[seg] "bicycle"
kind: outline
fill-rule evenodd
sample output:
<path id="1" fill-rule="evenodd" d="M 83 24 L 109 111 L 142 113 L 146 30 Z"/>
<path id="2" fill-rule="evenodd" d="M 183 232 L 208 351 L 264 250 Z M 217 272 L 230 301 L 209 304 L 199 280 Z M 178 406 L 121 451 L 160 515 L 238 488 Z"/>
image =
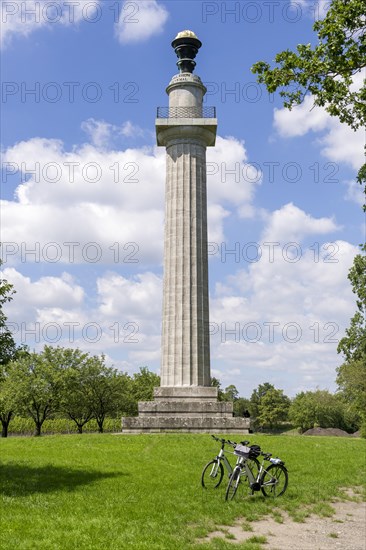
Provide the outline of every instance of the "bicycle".
<path id="1" fill-rule="evenodd" d="M 263 453 L 258 445 L 250 447 L 243 445 L 236 445 L 234 453 L 238 458 L 235 468 L 230 476 L 225 496 L 225 500 L 232 500 L 234 497 L 243 478 L 247 483 L 252 495 L 256 491 L 261 491 L 265 497 L 271 496 L 276 497 L 283 495 L 287 488 L 288 484 L 288 472 L 284 462 L 279 457 L 273 458 L 271 453 Z M 255 476 L 251 466 L 252 460 L 261 455 L 263 459 L 261 464 L 257 461 L 260 466 Z M 271 463 L 268 468 L 264 468 L 264 463 L 267 459 Z"/>
<path id="2" fill-rule="evenodd" d="M 221 439 L 213 435 L 212 436 L 213 439 L 221 443 L 221 448 L 217 456 L 204 466 L 201 477 L 201 484 L 203 488 L 210 489 L 215 489 L 219 487 L 222 481 L 224 474 L 224 465 L 227 470 L 230 477 L 233 472 L 233 468 L 225 455 L 225 452 L 232 454 L 235 452 L 225 451 L 225 445 L 229 445 L 235 449 L 238 444 L 229 440 Z M 258 471 L 259 471 L 260 465 L 259 461 L 254 457 L 249 459 L 252 464 L 252 469 Z M 250 441 L 242 441 L 241 445 L 248 445 Z M 238 464 L 239 459 L 238 457 L 237 462 Z"/>

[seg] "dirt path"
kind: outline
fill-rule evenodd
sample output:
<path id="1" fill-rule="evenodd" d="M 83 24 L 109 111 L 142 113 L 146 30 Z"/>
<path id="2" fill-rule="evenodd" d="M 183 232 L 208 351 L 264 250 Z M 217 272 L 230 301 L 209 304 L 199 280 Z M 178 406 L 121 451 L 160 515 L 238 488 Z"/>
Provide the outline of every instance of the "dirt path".
<path id="1" fill-rule="evenodd" d="M 336 512 L 331 518 L 322 518 L 315 516 L 311 516 L 303 523 L 294 522 L 286 513 L 282 512 L 284 523 L 277 523 L 271 516 L 259 521 L 251 522 L 252 531 L 243 531 L 243 520 L 231 527 L 223 526 L 222 530 L 211 533 L 207 538 L 211 540 L 216 537 L 225 538 L 229 536 L 235 550 L 235 543 L 241 543 L 256 535 L 266 536 L 267 543 L 263 545 L 263 549 L 270 550 L 366 550 L 366 502 L 347 501 L 331 503 Z"/>

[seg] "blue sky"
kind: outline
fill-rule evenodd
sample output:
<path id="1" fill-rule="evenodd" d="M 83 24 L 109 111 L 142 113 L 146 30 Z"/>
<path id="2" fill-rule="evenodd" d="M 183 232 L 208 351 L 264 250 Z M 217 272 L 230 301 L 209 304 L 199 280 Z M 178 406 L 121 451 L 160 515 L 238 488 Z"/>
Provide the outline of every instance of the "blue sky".
<path id="1" fill-rule="evenodd" d="M 321 109 L 312 109 L 311 97 L 291 112 L 284 110 L 278 96 L 271 96 L 257 83 L 249 68 L 258 60 L 272 61 L 278 51 L 315 40 L 312 28 L 315 13 L 323 15 L 326 2 L 298 1 L 185 2 L 175 1 L 11 1 L 2 2 L 2 121 L 1 125 L 2 173 L 1 235 L 4 277 L 14 284 L 17 294 L 5 311 L 16 340 L 39 350 L 45 344 L 71 346 L 106 355 L 108 363 L 132 374 L 145 365 L 158 373 L 160 361 L 165 162 L 165 149 L 156 147 L 154 125 L 156 107 L 167 105 L 166 86 L 177 71 L 175 53 L 169 45 L 179 30 L 192 29 L 204 43 L 197 57 L 196 71 L 208 88 L 205 104 L 217 107 L 218 133 L 216 148 L 208 150 L 208 198 L 211 343 L 211 368 L 224 387 L 234 383 L 244 397 L 266 380 L 290 394 L 317 387 L 335 389 L 335 368 L 342 361 L 335 348 L 355 310 L 355 300 L 346 277 L 364 234 L 361 193 L 354 177 L 363 160 L 363 136 L 332 119 Z"/>

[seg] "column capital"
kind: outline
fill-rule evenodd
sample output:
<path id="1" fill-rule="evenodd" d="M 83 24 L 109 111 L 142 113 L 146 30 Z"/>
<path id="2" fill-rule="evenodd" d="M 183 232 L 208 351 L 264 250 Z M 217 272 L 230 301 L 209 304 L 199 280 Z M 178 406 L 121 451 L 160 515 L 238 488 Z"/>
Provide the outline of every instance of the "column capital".
<path id="1" fill-rule="evenodd" d="M 157 145 L 166 147 L 175 142 L 181 142 L 187 138 L 191 144 L 195 141 L 207 147 L 214 146 L 216 141 L 217 119 L 201 118 L 184 119 L 176 118 L 169 118 L 165 119 L 159 118 L 155 122 L 157 142 Z"/>

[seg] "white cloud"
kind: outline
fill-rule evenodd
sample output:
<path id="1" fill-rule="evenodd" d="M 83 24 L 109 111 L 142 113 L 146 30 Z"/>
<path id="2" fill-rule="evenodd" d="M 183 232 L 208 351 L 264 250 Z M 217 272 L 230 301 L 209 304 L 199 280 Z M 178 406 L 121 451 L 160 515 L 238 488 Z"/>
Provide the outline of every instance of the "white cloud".
<path id="1" fill-rule="evenodd" d="M 283 388 L 291 394 L 306 388 L 327 385 L 335 380 L 335 367 L 341 363 L 341 357 L 336 354 L 337 341 L 344 335 L 344 330 L 355 310 L 355 302 L 347 276 L 358 248 L 344 241 L 322 242 L 318 237 L 318 246 L 305 247 L 303 243 L 299 244 L 300 257 L 297 262 L 289 261 L 284 245 L 274 248 L 274 255 L 270 257 L 269 248 L 262 247 L 263 254 L 259 261 L 227 278 L 224 287 L 224 295 L 220 294 L 221 287 L 211 298 L 210 306 L 212 365 L 222 373 L 222 383 L 230 383 L 230 369 L 239 367 L 238 388 L 248 395 L 248 389 L 257 386 L 259 380 L 267 380 Z"/>
<path id="2" fill-rule="evenodd" d="M 148 40 L 150 37 L 161 33 L 168 18 L 169 14 L 165 7 L 154 0 L 139 0 L 139 2 L 134 2 L 125 1 L 122 6 L 118 23 L 116 23 L 115 29 L 118 40 L 122 43 L 134 43 Z"/>
<path id="3" fill-rule="evenodd" d="M 89 138 L 92 144 L 98 149 L 113 149 L 114 145 L 118 143 L 120 136 L 131 139 L 134 138 L 142 137 L 150 133 L 129 121 L 124 122 L 121 126 L 114 125 L 104 121 L 105 120 L 97 120 L 93 118 L 90 118 L 83 122 L 81 126 Z"/>
<path id="4" fill-rule="evenodd" d="M 240 368 L 237 387 L 246 395 L 259 381 L 268 380 L 293 395 L 303 389 L 328 386 L 330 382 L 334 390 L 335 367 L 340 364 L 341 358 L 336 352 L 337 342 L 343 335 L 355 308 L 355 302 L 347 276 L 358 248 L 342 240 L 326 241 L 323 236 L 337 231 L 338 227 L 332 218 L 315 218 L 290 203 L 267 215 L 256 254 L 241 242 L 239 258 L 231 254 L 220 256 L 221 261 L 227 263 L 226 270 L 236 272 L 217 284 L 210 301 L 211 343 L 213 369 L 220 374 L 223 385 L 232 383 L 231 369 Z M 243 267 L 238 269 L 238 259 Z"/>
<path id="5" fill-rule="evenodd" d="M 16 340 L 38 350 L 46 344 L 80 348 L 86 351 L 98 354 L 105 353 L 123 369 L 134 370 L 146 361 L 151 365 L 151 361 L 160 356 L 162 283 L 161 278 L 149 272 L 142 273 L 128 279 L 114 272 L 107 272 L 95 281 L 96 295 L 92 299 L 70 274 L 64 273 L 59 277 L 43 277 L 33 280 L 13 268 L 6 268 L 2 275 L 16 288 L 16 298 L 4 307 L 8 320 L 8 325 Z M 126 358 L 121 361 L 121 352 L 126 354 Z"/>
<path id="6" fill-rule="evenodd" d="M 21 253 L 38 246 L 40 261 L 51 261 L 47 258 L 62 255 L 57 261 L 70 262 L 71 255 L 76 263 L 89 261 L 83 253 L 83 247 L 88 243 L 96 243 L 100 254 L 99 261 L 108 265 L 127 258 L 133 249 L 122 249 L 131 242 L 137 252 L 133 259 L 141 263 L 158 263 L 162 262 L 164 203 L 165 153 L 164 148 L 130 148 L 123 150 L 109 149 L 114 135 L 124 129 L 129 132 L 137 131 L 131 123 L 126 123 L 120 127 L 90 118 L 82 125 L 94 145 L 84 144 L 67 152 L 61 140 L 37 138 L 15 144 L 4 152 L 3 159 L 6 166 L 19 169 L 23 175 L 23 181 L 17 186 L 15 200 L 2 202 L 2 242 L 14 244 L 5 246 L 10 261 L 20 257 Z M 251 170 L 243 144 L 231 138 L 218 138 L 218 154 L 209 153 L 209 159 L 215 159 L 214 174 L 208 178 L 208 206 L 209 240 L 221 243 L 224 237 L 224 220 L 230 213 L 228 208 L 250 209 L 254 195 L 256 183 L 244 179 L 245 174 Z M 90 248 L 90 257 L 98 256 L 98 250 Z M 120 248 L 117 260 L 115 247 L 119 242 Z M 73 250 L 66 243 L 77 243 Z M 235 175 L 224 172 L 234 168 Z M 29 179 L 24 181 L 24 173 L 28 172 Z M 28 254 L 27 261 L 33 261 L 32 256 Z M 54 243 L 53 249 L 48 243 Z"/>
<path id="7" fill-rule="evenodd" d="M 230 215 L 230 211 L 227 210 L 218 204 L 208 204 L 207 210 L 208 224 L 208 242 L 214 243 L 218 243 L 224 241 L 224 220 Z"/>
<path id="8" fill-rule="evenodd" d="M 83 21 L 91 23 L 94 22 L 100 18 L 101 10 L 100 0 L 86 3 L 80 2 L 50 2 L 47 0 L 14 0 L 7 2 L 2 2 L 1 9 L 1 47 L 9 45 L 14 37 L 19 36 L 27 37 L 32 33 L 43 28 L 52 29 L 56 24 L 67 25 L 78 24 Z"/>
<path id="9" fill-rule="evenodd" d="M 122 250 L 127 243 L 137 243 L 138 250 L 137 261 L 159 262 L 162 254 L 162 239 L 165 162 L 164 151 L 156 149 L 128 149 L 124 151 L 103 150 L 87 144 L 66 152 L 61 141 L 35 138 L 26 142 L 19 143 L 5 152 L 3 161 L 14 163 L 17 167 L 25 166 L 30 170 L 38 167 L 38 173 L 19 185 L 16 192 L 16 201 L 3 201 L 2 241 L 28 244 L 31 249 L 33 243 L 40 243 L 41 252 L 46 243 L 54 242 L 61 248 L 63 261 L 70 261 L 70 249 L 62 243 L 69 242 L 82 243 L 75 247 L 75 262 L 82 261 L 82 244 L 94 242 L 104 251 L 101 260 L 107 263 L 116 263 L 116 251 L 108 248 L 119 242 L 121 246 L 119 262 L 132 250 Z M 93 138 L 101 143 L 107 134 L 98 132 Z"/>
<path id="10" fill-rule="evenodd" d="M 279 134 L 283 137 L 294 137 L 303 136 L 311 130 L 316 132 L 326 129 L 331 119 L 330 115 L 322 108 L 318 107 L 313 107 L 313 98 L 310 96 L 306 96 L 302 104 L 294 107 L 291 111 L 285 108 L 280 109 L 274 108 L 274 125 Z"/>
<path id="11" fill-rule="evenodd" d="M 211 345 L 212 371 L 220 376 L 223 385 L 232 383 L 235 370 L 235 383 L 242 394 L 247 395 L 260 381 L 268 380 L 292 395 L 304 388 L 328 385 L 335 377 L 335 369 L 341 359 L 336 353 L 337 343 L 355 310 L 354 297 L 346 276 L 358 249 L 345 241 L 326 242 L 316 238 L 320 245 L 306 248 L 301 241 L 301 255 L 298 262 L 292 262 L 284 252 L 284 246 L 276 247 L 273 259 L 265 246 L 260 261 L 251 263 L 226 279 L 210 296 Z M 18 326 L 17 338 L 23 335 L 23 341 L 33 346 L 37 323 L 39 338 L 35 343 L 38 350 L 45 343 L 78 347 L 94 353 L 105 353 L 124 369 L 133 370 L 144 364 L 156 369 L 160 360 L 161 327 L 162 278 L 151 272 L 140 273 L 129 277 L 123 276 L 115 270 L 104 273 L 95 280 L 95 289 L 86 291 L 74 278 L 65 273 L 60 277 L 41 277 L 36 281 L 8 267 L 3 274 L 14 286 L 17 291 L 14 301 L 6 305 L 5 311 L 9 320 Z M 234 261 L 231 255 L 226 261 Z M 269 232 L 264 228 L 263 235 Z"/>
<path id="12" fill-rule="evenodd" d="M 340 123 L 337 118 L 331 116 L 321 107 L 313 107 L 313 97 L 307 96 L 302 104 L 293 108 L 291 111 L 284 108 L 274 110 L 274 126 L 279 135 L 286 138 L 303 136 L 310 131 L 315 132 L 325 132 L 323 136 L 317 139 L 323 155 L 332 161 L 345 163 L 351 165 L 353 169 L 358 169 L 364 163 L 364 148 L 365 142 L 364 129 L 362 128 L 356 131 L 352 130 L 348 125 Z M 362 81 L 362 74 L 360 73 L 354 76 L 354 85 L 356 88 L 360 86 Z"/>
<path id="13" fill-rule="evenodd" d="M 345 196 L 346 200 L 349 200 L 358 204 L 362 207 L 365 201 L 365 198 L 362 186 L 357 182 L 354 180 L 348 180 L 343 183 L 347 186 L 347 191 Z"/>
<path id="14" fill-rule="evenodd" d="M 365 139 L 364 128 L 354 131 L 347 126 L 332 120 L 328 126 L 330 132 L 318 140 L 322 148 L 322 153 L 324 156 L 332 161 L 345 163 L 350 165 L 357 171 L 364 162 L 364 153 Z"/>
<path id="15" fill-rule="evenodd" d="M 302 104 L 295 107 L 290 111 L 284 108 L 274 110 L 274 126 L 279 135 L 285 138 L 299 137 L 311 132 L 323 134 L 315 139 L 315 143 L 320 147 L 321 154 L 329 160 L 335 163 L 343 163 L 350 166 L 357 172 L 364 162 L 364 155 L 365 139 L 364 128 L 360 128 L 356 131 L 352 130 L 348 125 L 340 123 L 337 118 L 330 116 L 322 107 L 313 107 L 313 100 L 311 96 L 307 96 Z M 363 202 L 362 189 L 354 182 L 344 182 L 347 186 L 346 200 L 351 200 L 362 206 Z M 354 76 L 353 90 L 359 88 L 363 80 L 363 74 L 359 73 Z M 332 170 L 337 167 L 332 166 Z"/>
<path id="16" fill-rule="evenodd" d="M 314 20 L 321 19 L 324 18 L 331 4 L 331 0 L 317 0 L 313 2 L 309 2 L 309 0 L 290 0 L 291 5 L 292 4 L 294 12 L 293 18 L 295 19 L 295 15 L 300 18 L 303 13 Z"/>
<path id="17" fill-rule="evenodd" d="M 120 130 L 120 133 L 124 136 L 130 138 L 143 136 L 145 134 L 144 130 L 137 125 L 134 124 L 130 121 L 126 121 L 122 126 Z"/>
<path id="18" fill-rule="evenodd" d="M 334 220 L 329 218 L 314 218 L 297 207 L 294 204 L 290 203 L 285 205 L 271 214 L 268 220 L 267 226 L 263 235 L 263 241 L 300 242 L 305 236 L 318 234 L 321 235 L 336 231 L 340 229 L 336 224 Z"/>
<path id="19" fill-rule="evenodd" d="M 85 131 L 94 146 L 99 149 L 103 149 L 109 145 L 112 131 L 115 129 L 115 126 L 111 124 L 104 121 L 100 121 L 90 118 L 82 123 L 81 127 L 83 131 Z"/>
<path id="20" fill-rule="evenodd" d="M 16 144 L 4 152 L 4 161 L 33 168 L 36 161 L 40 163 L 39 178 L 33 175 L 18 186 L 15 201 L 3 201 L 3 240 L 18 245 L 18 270 L 8 268 L 6 274 L 18 292 L 14 301 L 6 307 L 9 322 L 39 324 L 40 336 L 37 346 L 47 343 L 75 346 L 97 353 L 106 353 L 124 368 L 135 369 L 143 363 L 153 367 L 159 362 L 162 285 L 161 276 L 143 270 L 141 264 L 151 262 L 156 266 L 162 259 L 165 151 L 157 148 L 114 150 L 87 144 L 66 151 L 61 140 L 34 139 Z M 335 379 L 332 371 L 338 360 L 335 350 L 336 344 L 323 342 L 337 326 L 338 339 L 354 311 L 354 299 L 347 280 L 347 273 L 357 249 L 344 241 L 329 242 L 323 237 L 339 230 L 334 219 L 316 218 L 290 203 L 262 217 L 265 224 L 261 238 L 263 256 L 219 283 L 211 298 L 211 319 L 220 329 L 212 338 L 213 372 L 223 372 L 223 383 L 230 378 L 232 369 L 240 369 L 238 387 L 243 394 L 258 385 L 258 371 L 289 392 L 308 383 L 321 384 L 323 380 Z M 244 144 L 232 138 L 218 137 L 218 153 L 208 150 L 211 174 L 208 178 L 209 241 L 224 242 L 224 222 L 232 209 L 251 208 L 257 183 L 248 170 L 253 170 L 248 161 Z M 32 279 L 21 273 L 21 259 L 30 264 L 38 253 L 40 265 L 58 253 L 57 244 L 61 247 L 63 261 L 70 263 L 70 250 L 64 243 L 81 243 L 75 249 L 74 263 L 83 262 L 92 268 L 97 244 L 103 252 L 98 264 L 109 265 L 111 271 L 103 273 L 90 270 L 86 288 L 68 274 Z M 108 123 L 91 120 L 86 127 L 99 146 L 107 139 Z M 245 323 L 256 323 L 262 333 L 260 341 L 253 343 L 242 338 Z M 95 163 L 101 169 L 101 178 L 93 183 L 83 178 L 83 169 L 88 164 Z M 130 255 L 140 263 L 133 264 L 134 276 L 120 275 L 121 266 Z M 239 323 L 239 342 L 229 336 L 222 341 L 222 322 L 229 331 Z M 277 341 L 268 343 L 269 323 L 281 323 L 273 326 Z M 270 261 L 268 242 L 281 242 L 274 249 L 274 260 Z M 52 184 L 50 180 L 58 166 L 62 168 L 60 180 Z M 66 162 L 75 166 L 74 182 L 65 168 Z M 114 182 L 116 166 L 126 181 Z M 23 258 L 27 250 L 34 249 L 34 243 L 40 243 L 35 254 Z M 294 343 L 290 341 L 299 326 L 301 339 Z M 314 237 L 314 246 L 305 248 L 303 240 Z M 60 340 L 51 341 L 57 326 L 61 331 Z M 246 335 L 251 339 L 257 326 L 253 324 Z M 299 248 L 284 248 L 290 241 L 298 243 Z M 300 251 L 301 256 L 298 262 L 293 262 L 293 255 Z M 75 326 L 75 332 L 70 339 L 70 328 Z M 132 247 L 123 248 L 124 243 L 132 243 Z M 92 245 L 84 251 L 85 242 Z M 224 261 L 235 261 L 229 255 Z M 43 172 L 48 162 L 49 172 Z"/>
<path id="21" fill-rule="evenodd" d="M 251 204 L 255 194 L 256 188 L 262 181 L 262 175 L 248 160 L 247 152 L 243 141 L 240 141 L 230 136 L 224 138 L 217 136 L 215 148 L 207 148 L 207 180 L 208 194 L 212 202 L 220 204 L 234 204 L 237 208 L 239 215 L 246 217 L 251 214 Z"/>
<path id="22" fill-rule="evenodd" d="M 82 287 L 78 284 L 74 278 L 67 273 L 63 273 L 60 277 L 40 277 L 37 281 L 32 281 L 31 278 L 22 274 L 14 268 L 5 268 L 3 271 L 4 278 L 13 284 L 16 293 L 9 309 L 9 321 L 20 323 L 28 321 L 36 322 L 41 311 L 62 309 L 66 311 L 81 308 L 85 297 L 85 293 Z"/>
<path id="23" fill-rule="evenodd" d="M 126 278 L 113 272 L 109 272 L 97 280 L 98 299 L 100 303 L 99 310 L 102 315 L 111 319 L 118 317 L 122 312 L 128 318 L 132 318 L 139 322 L 146 320 L 153 321 L 160 316 L 161 312 L 162 283 L 161 278 L 151 272 L 147 272 L 137 275 L 131 279 Z"/>

